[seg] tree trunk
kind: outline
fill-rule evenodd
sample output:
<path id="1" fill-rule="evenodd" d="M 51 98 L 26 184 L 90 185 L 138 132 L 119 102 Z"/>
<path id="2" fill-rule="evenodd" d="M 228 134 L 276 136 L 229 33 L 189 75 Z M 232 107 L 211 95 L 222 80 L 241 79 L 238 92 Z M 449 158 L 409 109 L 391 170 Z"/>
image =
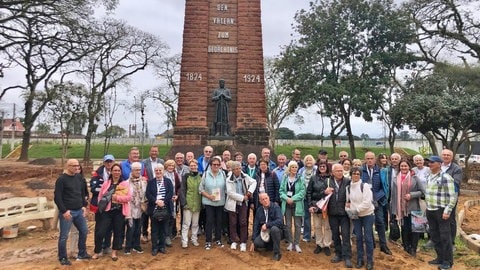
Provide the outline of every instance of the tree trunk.
<path id="1" fill-rule="evenodd" d="M 351 158 L 352 160 L 356 158 L 355 145 L 354 138 L 352 133 L 351 126 L 349 118 L 348 118 L 346 119 L 345 120 L 345 126 L 350 147 L 350 152 Z"/>
<path id="2" fill-rule="evenodd" d="M 432 154 L 434 155 L 438 155 L 438 153 L 439 153 L 435 143 L 436 142 L 435 138 L 432 133 L 427 132 L 429 133 L 422 134 L 426 137 L 431 149 L 432 149 Z"/>
<path id="3" fill-rule="evenodd" d="M 25 130 L 23 133 L 22 141 L 21 154 L 18 160 L 16 161 L 28 161 L 28 154 L 30 139 L 30 131 L 31 127 L 27 129 L 27 126 L 25 126 Z"/>
<path id="4" fill-rule="evenodd" d="M 25 103 L 25 114 L 24 125 L 25 131 L 23 132 L 22 141 L 21 153 L 19 158 L 18 161 L 28 161 L 29 159 L 28 155 L 32 126 L 33 128 L 33 122 L 36 120 L 33 118 L 32 111 L 33 101 L 29 99 Z"/>
<path id="5" fill-rule="evenodd" d="M 94 122 L 95 122 L 95 116 L 93 115 L 94 116 L 90 116 L 88 120 L 88 125 L 87 132 L 85 138 L 85 147 L 83 160 L 85 165 L 88 165 L 90 161 L 91 143 L 92 137 L 95 132 L 96 132 L 97 126 Z"/>
<path id="6" fill-rule="evenodd" d="M 390 153 L 394 153 L 394 146 L 396 138 L 396 133 L 395 135 L 394 129 L 393 127 L 389 127 L 389 135 L 388 139 L 389 145 Z"/>

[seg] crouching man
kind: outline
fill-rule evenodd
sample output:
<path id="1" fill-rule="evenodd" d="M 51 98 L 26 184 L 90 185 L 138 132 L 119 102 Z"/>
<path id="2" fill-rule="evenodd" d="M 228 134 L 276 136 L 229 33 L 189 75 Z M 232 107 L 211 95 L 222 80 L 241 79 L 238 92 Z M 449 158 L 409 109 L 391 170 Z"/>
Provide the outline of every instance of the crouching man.
<path id="1" fill-rule="evenodd" d="M 261 193 L 259 196 L 259 200 L 262 207 L 258 207 L 255 217 L 253 234 L 252 238 L 253 242 L 250 248 L 252 252 L 256 249 L 262 249 L 273 250 L 273 260 L 279 261 L 281 259 L 280 246 L 280 242 L 283 237 L 283 230 L 284 226 L 283 221 L 283 216 L 280 208 L 278 205 L 270 203 L 270 199 L 267 193 Z"/>

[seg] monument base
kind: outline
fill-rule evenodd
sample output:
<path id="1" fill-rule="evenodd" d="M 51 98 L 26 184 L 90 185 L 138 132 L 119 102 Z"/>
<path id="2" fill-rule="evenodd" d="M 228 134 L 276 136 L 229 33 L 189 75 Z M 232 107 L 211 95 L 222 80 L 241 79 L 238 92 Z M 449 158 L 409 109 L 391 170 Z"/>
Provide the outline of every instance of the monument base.
<path id="1" fill-rule="evenodd" d="M 244 128 L 235 130 L 235 136 L 212 136 L 208 134 L 208 128 L 176 128 L 174 134 L 174 140 L 173 145 L 170 150 L 166 155 L 166 159 L 173 159 L 176 153 L 180 152 L 185 154 L 186 152 L 190 151 L 194 153 L 196 159 L 203 154 L 203 148 L 208 145 L 212 146 L 214 149 L 214 155 L 222 155 L 223 151 L 228 150 L 233 154 L 238 151 L 243 153 L 245 162 L 249 153 L 255 153 L 259 159 L 262 147 L 268 147 L 269 130 L 265 128 Z"/>

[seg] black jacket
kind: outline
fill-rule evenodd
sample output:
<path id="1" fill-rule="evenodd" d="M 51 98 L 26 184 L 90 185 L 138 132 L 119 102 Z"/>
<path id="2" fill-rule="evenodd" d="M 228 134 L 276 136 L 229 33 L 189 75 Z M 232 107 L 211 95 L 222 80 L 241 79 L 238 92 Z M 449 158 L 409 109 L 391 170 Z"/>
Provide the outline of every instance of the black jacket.
<path id="1" fill-rule="evenodd" d="M 317 207 L 316 205 L 317 201 L 323 199 L 326 195 L 324 192 L 327 187 L 327 179 L 331 177 L 329 175 L 323 176 L 316 174 L 311 178 L 307 187 L 306 196 L 308 204 L 308 207 Z M 321 212 L 320 210 L 316 212 Z"/>
<path id="2" fill-rule="evenodd" d="M 322 194 L 327 187 L 331 187 L 335 189 L 335 190 L 329 200 L 328 205 L 328 215 L 341 216 L 346 216 L 345 206 L 346 202 L 346 188 L 350 183 L 350 178 L 343 177 L 338 189 L 336 186 L 335 181 L 333 177 L 326 179 L 327 186 L 323 189 Z"/>

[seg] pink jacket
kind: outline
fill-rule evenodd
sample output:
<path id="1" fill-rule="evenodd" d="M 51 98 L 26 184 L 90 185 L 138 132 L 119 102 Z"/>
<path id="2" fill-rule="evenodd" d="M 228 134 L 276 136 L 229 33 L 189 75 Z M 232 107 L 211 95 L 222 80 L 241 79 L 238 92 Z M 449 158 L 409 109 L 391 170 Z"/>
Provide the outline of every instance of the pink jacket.
<path id="1" fill-rule="evenodd" d="M 119 183 L 119 186 L 126 188 L 127 192 L 127 195 L 122 196 L 117 194 L 116 198 L 117 202 L 121 203 L 122 205 L 122 214 L 126 217 L 130 217 L 130 211 L 129 202 L 131 201 L 132 197 L 131 188 L 130 190 L 129 182 L 125 180 L 123 180 L 123 181 Z M 110 180 L 106 180 L 102 186 L 98 196 L 98 197 L 99 202 L 105 193 L 106 194 L 111 185 L 112 181 Z M 109 211 L 111 207 L 111 201 L 107 206 L 105 211 Z"/>

